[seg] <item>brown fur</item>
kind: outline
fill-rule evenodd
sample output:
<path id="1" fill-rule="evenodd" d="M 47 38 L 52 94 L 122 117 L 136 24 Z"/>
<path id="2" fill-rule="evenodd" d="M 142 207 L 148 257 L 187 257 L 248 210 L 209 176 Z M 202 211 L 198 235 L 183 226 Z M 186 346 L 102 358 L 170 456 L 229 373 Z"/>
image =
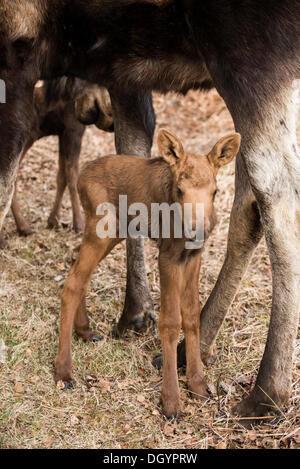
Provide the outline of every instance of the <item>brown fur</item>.
<path id="1" fill-rule="evenodd" d="M 219 167 L 228 163 L 237 155 L 241 137 L 237 134 L 222 139 L 207 156 L 186 155 L 180 141 L 167 131 L 161 131 L 159 138 L 159 146 L 162 157 L 152 160 L 131 156 L 108 156 L 94 161 L 85 166 L 79 178 L 79 191 L 86 218 L 86 227 L 78 259 L 71 270 L 62 293 L 61 322 L 59 349 L 56 361 L 55 374 L 56 381 L 62 380 L 68 386 L 72 380 L 71 361 L 71 340 L 73 321 L 78 335 L 88 340 L 95 338 L 95 334 L 90 330 L 85 305 L 85 298 L 90 278 L 98 263 L 105 258 L 114 247 L 122 241 L 118 233 L 116 238 L 99 239 L 96 230 L 100 218 L 97 214 L 97 206 L 108 202 L 118 208 L 119 195 L 128 195 L 128 205 L 138 202 L 146 205 L 150 214 L 152 203 L 178 203 L 182 206 L 186 203 L 203 203 L 205 208 L 204 226 L 207 239 L 215 224 L 214 199 L 216 188 L 216 177 Z M 186 338 L 187 376 L 188 386 L 191 392 L 198 397 L 206 397 L 207 393 L 202 364 L 199 353 L 200 343 L 199 325 L 200 319 L 200 308 L 198 287 L 201 258 L 201 248 L 195 251 L 187 251 L 185 247 L 186 238 L 176 239 L 171 235 L 170 239 L 159 238 L 159 263 L 161 286 L 161 308 L 159 327 L 163 350 L 163 375 L 162 398 L 164 414 L 169 417 L 177 415 L 179 411 L 179 391 L 177 374 L 176 349 L 182 324 Z M 120 214 L 117 209 L 117 227 Z"/>

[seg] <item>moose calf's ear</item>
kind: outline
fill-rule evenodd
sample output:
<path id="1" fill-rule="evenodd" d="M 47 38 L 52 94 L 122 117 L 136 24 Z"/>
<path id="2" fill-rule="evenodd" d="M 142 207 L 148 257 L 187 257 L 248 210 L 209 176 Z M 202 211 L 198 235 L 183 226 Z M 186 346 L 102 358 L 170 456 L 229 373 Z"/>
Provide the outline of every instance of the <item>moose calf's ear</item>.
<path id="1" fill-rule="evenodd" d="M 235 134 L 224 137 L 217 143 L 209 154 L 208 159 L 211 165 L 218 169 L 222 166 L 224 166 L 231 162 L 237 154 L 240 148 L 241 138 L 240 134 L 236 133 Z"/>
<path id="2" fill-rule="evenodd" d="M 159 133 L 158 138 L 158 142 L 159 152 L 166 162 L 171 165 L 175 165 L 182 161 L 185 157 L 185 154 L 183 146 L 180 140 L 165 129 L 162 129 Z"/>

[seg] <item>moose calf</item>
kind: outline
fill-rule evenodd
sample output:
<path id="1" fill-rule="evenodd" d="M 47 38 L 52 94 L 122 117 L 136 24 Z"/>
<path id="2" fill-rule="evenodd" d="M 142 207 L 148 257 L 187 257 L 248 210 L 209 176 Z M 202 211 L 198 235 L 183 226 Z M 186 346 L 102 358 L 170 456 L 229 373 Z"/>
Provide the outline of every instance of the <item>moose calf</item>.
<path id="1" fill-rule="evenodd" d="M 94 124 L 101 129 L 109 132 L 113 132 L 113 122 L 111 104 L 107 90 L 96 85 L 92 85 L 82 80 L 64 77 L 60 79 L 38 82 L 34 90 L 34 109 L 31 130 L 23 153 L 22 159 L 35 141 L 50 135 L 57 135 L 59 139 L 59 168 L 57 178 L 57 189 L 55 202 L 48 220 L 49 228 L 57 227 L 63 195 L 68 185 L 73 209 L 73 229 L 78 232 L 83 230 L 83 219 L 81 214 L 80 203 L 77 187 L 79 167 L 78 166 L 82 140 L 87 125 Z M 19 234 L 25 236 L 32 233 L 31 227 L 23 216 L 17 200 L 17 191 L 16 186 L 11 208 Z M 0 234 L 0 248 L 8 247 L 3 229 Z"/>
<path id="2" fill-rule="evenodd" d="M 73 386 L 71 364 L 71 342 L 73 323 L 77 334 L 86 340 L 94 340 L 98 337 L 90 330 L 85 301 L 89 281 L 97 265 L 122 239 L 119 228 L 115 237 L 100 237 L 98 226 L 102 219 L 98 208 L 108 203 L 116 208 L 116 221 L 120 221 L 124 214 L 118 209 L 120 195 L 127 195 L 128 205 L 140 203 L 148 208 L 148 213 L 152 213 L 153 204 L 175 204 L 183 209 L 187 203 L 194 209 L 189 212 L 190 223 L 194 231 L 196 220 L 196 204 L 201 204 L 204 209 L 202 224 L 204 239 L 208 237 L 216 222 L 214 203 L 216 192 L 216 176 L 219 168 L 229 163 L 237 154 L 240 144 L 240 135 L 236 134 L 222 138 L 207 156 L 187 155 L 180 141 L 167 131 L 161 130 L 158 140 L 161 157 L 152 159 L 130 156 L 107 156 L 87 164 L 79 177 L 79 192 L 86 219 L 85 231 L 79 255 L 68 276 L 62 295 L 59 349 L 55 364 L 55 380 L 64 382 L 66 389 Z M 193 241 L 184 236 L 178 239 L 170 229 L 170 237 L 163 237 L 160 225 L 159 234 L 159 263 L 161 290 L 161 310 L 159 322 L 159 328 L 163 352 L 163 375 L 162 394 L 163 412 L 168 417 L 176 416 L 179 411 L 179 390 L 177 372 L 177 345 L 182 324 L 186 340 L 187 382 L 189 390 L 197 397 L 206 397 L 207 393 L 200 353 L 199 325 L 200 319 L 200 306 L 198 285 L 202 246 L 197 245 L 196 249 L 192 249 L 189 243 Z"/>

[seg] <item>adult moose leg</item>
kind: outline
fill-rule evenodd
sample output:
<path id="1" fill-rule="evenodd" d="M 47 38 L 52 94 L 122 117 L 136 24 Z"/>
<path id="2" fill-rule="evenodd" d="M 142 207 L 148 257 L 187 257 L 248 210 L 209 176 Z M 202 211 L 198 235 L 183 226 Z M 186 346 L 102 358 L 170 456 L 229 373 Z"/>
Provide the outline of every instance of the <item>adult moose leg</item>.
<path id="1" fill-rule="evenodd" d="M 31 81 L 27 80 L 26 73 L 20 78 L 15 71 L 13 78 L 10 74 L 3 72 L 2 74 L 0 68 L 0 75 L 6 84 L 6 104 L 0 104 L 0 139 L 1 143 L 0 154 L 0 230 L 2 229 L 3 223 L 11 204 L 14 192 L 15 181 L 17 176 L 19 161 L 23 152 L 30 131 L 31 125 L 33 90 L 35 79 Z"/>
<path id="2" fill-rule="evenodd" d="M 139 155 L 138 156 L 150 157 L 155 127 L 155 117 L 153 108 L 151 95 L 144 95 L 136 93 L 126 94 L 114 90 L 110 92 L 113 109 L 117 152 L 120 154 Z M 116 333 L 121 335 L 127 328 L 134 328 L 138 330 L 143 328 L 147 319 L 145 312 L 153 307 L 148 284 L 145 265 L 144 248 L 144 244 L 142 239 L 136 240 L 128 239 L 127 244 L 127 282 L 125 303 L 123 313 L 116 330 Z"/>
<path id="3" fill-rule="evenodd" d="M 252 187 L 259 205 L 272 267 L 273 289 L 273 296 L 271 318 L 266 347 L 260 367 L 255 387 L 247 398 L 234 409 L 235 413 L 242 416 L 258 417 L 264 415 L 272 408 L 280 406 L 288 400 L 291 390 L 293 357 L 299 321 L 300 301 L 300 270 L 299 257 L 300 235 L 300 200 L 299 196 L 300 178 L 300 157 L 297 145 L 296 128 L 296 121 L 298 101 L 298 90 L 292 85 L 289 89 L 279 92 L 272 104 L 267 107 L 265 120 L 255 132 L 251 139 L 245 138 L 242 151 Z M 243 119 L 241 125 L 244 135 L 249 128 Z"/>
<path id="4" fill-rule="evenodd" d="M 207 364 L 214 359 L 214 350 L 215 342 L 228 310 L 233 300 L 250 261 L 253 253 L 263 234 L 258 207 L 252 190 L 249 182 L 242 156 L 239 154 L 237 158 L 236 170 L 235 198 L 232 210 L 230 222 L 227 252 L 224 264 L 219 275 L 217 282 L 210 296 L 201 313 L 201 326 L 200 330 L 201 348 L 201 354 L 203 361 Z"/>
<path id="5" fill-rule="evenodd" d="M 277 89 L 270 86 L 269 94 L 265 89 L 265 100 L 253 99 L 254 94 L 248 94 L 248 100 L 252 99 L 249 113 L 248 105 L 241 106 L 223 86 L 221 89 L 235 121 L 237 129 L 242 135 L 241 157 L 248 175 L 249 181 L 256 199 L 270 254 L 273 279 L 273 300 L 270 327 L 266 347 L 255 387 L 247 399 L 234 409 L 241 416 L 259 417 L 267 413 L 274 405 L 279 406 L 286 402 L 290 394 L 292 371 L 292 361 L 299 319 L 300 291 L 300 267 L 298 257 L 300 241 L 300 224 L 299 220 L 300 206 L 299 194 L 300 180 L 300 161 L 297 147 L 296 132 L 295 91 L 292 85 L 289 89 L 281 89 L 278 83 Z M 222 273 L 212 299 L 208 303 L 200 325 L 207 332 L 210 324 L 214 324 L 214 316 L 217 312 L 213 308 L 217 306 L 214 296 L 220 300 L 226 294 L 227 288 L 232 289 Z M 240 244 L 238 238 L 229 241 L 229 252 L 226 256 L 230 256 Z M 206 332 L 205 340 L 211 345 L 211 336 Z M 247 256 L 242 261 L 248 261 Z"/>

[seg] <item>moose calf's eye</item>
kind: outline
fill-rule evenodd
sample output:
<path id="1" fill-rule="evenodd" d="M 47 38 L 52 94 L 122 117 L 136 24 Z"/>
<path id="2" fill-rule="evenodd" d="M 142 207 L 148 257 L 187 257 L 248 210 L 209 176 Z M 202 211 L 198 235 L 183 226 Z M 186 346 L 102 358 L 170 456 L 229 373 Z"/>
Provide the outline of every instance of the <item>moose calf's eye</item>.
<path id="1" fill-rule="evenodd" d="M 213 198 L 214 200 L 218 192 L 218 190 L 215 190 L 213 194 Z"/>
<path id="2" fill-rule="evenodd" d="M 179 188 L 177 190 L 178 197 L 179 195 L 181 197 L 183 194 L 182 190 Z"/>

